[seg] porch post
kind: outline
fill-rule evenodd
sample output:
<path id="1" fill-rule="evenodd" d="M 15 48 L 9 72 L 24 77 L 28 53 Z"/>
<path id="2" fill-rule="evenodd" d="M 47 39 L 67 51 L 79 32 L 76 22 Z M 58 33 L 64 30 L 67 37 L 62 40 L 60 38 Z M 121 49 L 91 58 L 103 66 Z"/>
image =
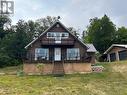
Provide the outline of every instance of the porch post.
<path id="1" fill-rule="evenodd" d="M 119 54 L 117 50 L 116 55 L 116 60 L 119 61 Z"/>
<path id="2" fill-rule="evenodd" d="M 110 54 L 108 54 L 107 58 L 109 63 L 110 62 L 111 62 L 110 58 Z"/>

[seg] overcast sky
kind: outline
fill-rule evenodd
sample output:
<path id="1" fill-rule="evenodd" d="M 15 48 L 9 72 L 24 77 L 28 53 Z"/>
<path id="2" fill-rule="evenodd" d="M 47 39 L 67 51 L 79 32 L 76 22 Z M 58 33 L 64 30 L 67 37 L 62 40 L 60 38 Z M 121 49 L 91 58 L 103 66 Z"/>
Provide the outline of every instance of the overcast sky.
<path id="1" fill-rule="evenodd" d="M 127 0 L 14 0 L 15 7 L 15 11 L 13 17 L 12 15 L 13 24 L 15 24 L 19 19 L 30 20 L 35 20 L 42 17 L 51 16 L 59 16 L 61 17 L 61 21 L 65 26 L 69 27 L 71 26 L 77 29 L 80 29 L 80 31 L 86 29 L 86 26 L 89 25 L 89 19 L 93 18 L 94 17 L 101 17 L 105 14 L 107 14 L 114 23 L 115 24 L 118 26 L 116 27 L 125 26 L 126 28 L 127 24 Z"/>

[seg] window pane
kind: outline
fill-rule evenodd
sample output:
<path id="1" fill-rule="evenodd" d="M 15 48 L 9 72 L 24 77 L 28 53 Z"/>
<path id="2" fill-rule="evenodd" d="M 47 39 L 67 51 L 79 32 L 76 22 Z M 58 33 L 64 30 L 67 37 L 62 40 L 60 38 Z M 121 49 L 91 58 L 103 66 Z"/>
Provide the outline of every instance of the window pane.
<path id="1" fill-rule="evenodd" d="M 74 48 L 70 49 L 67 49 L 67 60 L 80 60 L 80 55 L 79 48 Z"/>
<path id="2" fill-rule="evenodd" d="M 47 33 L 47 36 L 50 37 L 51 37 L 51 33 Z"/>
<path id="3" fill-rule="evenodd" d="M 111 53 L 110 56 L 110 58 L 111 62 L 116 60 L 116 54 L 115 53 Z"/>
<path id="4" fill-rule="evenodd" d="M 47 35 L 47 37 L 52 38 L 60 37 L 61 38 L 68 38 L 69 34 L 70 33 L 62 32 L 64 33 L 60 32 L 48 32 Z"/>
<path id="5" fill-rule="evenodd" d="M 119 51 L 119 59 L 122 60 L 127 60 L 127 50 L 123 50 L 125 51 Z"/>
<path id="6" fill-rule="evenodd" d="M 36 48 L 35 51 L 35 60 L 42 60 L 43 59 L 48 60 L 49 58 L 49 50 L 45 48 Z"/>

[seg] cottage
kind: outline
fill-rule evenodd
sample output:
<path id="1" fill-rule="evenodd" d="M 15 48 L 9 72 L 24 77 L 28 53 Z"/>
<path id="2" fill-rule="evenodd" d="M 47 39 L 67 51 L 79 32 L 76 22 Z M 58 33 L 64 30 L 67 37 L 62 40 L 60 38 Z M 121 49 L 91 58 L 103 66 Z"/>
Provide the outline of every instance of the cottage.
<path id="1" fill-rule="evenodd" d="M 37 38 L 30 43 L 25 47 L 27 51 L 27 60 L 24 61 L 24 72 L 27 73 L 38 73 L 39 71 L 37 67 L 37 64 L 43 63 L 44 65 L 42 73 L 45 74 L 53 74 L 74 73 L 91 72 L 91 63 L 95 64 L 95 54 L 96 50 L 92 44 L 85 44 L 80 40 L 63 25 L 60 21 L 56 21 L 53 25 L 44 32 Z"/>
<path id="2" fill-rule="evenodd" d="M 107 61 L 111 62 L 116 61 L 127 60 L 127 45 L 115 44 L 111 45 L 104 53 L 107 57 Z"/>

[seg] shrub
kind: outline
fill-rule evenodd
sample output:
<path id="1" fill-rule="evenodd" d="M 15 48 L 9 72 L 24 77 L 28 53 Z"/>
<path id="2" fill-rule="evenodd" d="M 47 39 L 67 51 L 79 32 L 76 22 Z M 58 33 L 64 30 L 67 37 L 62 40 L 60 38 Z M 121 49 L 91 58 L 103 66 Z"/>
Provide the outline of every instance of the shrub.
<path id="1" fill-rule="evenodd" d="M 8 56 L 3 54 L 0 54 L 0 67 L 4 67 L 10 64 L 11 60 L 12 59 Z"/>
<path id="2" fill-rule="evenodd" d="M 24 72 L 22 70 L 18 70 L 20 71 L 17 71 L 17 76 L 24 76 Z"/>
<path id="3" fill-rule="evenodd" d="M 16 59 L 14 59 L 5 54 L 0 54 L 0 68 L 8 66 L 16 66 L 22 63 L 20 62 L 22 61 L 20 61 Z"/>
<path id="4" fill-rule="evenodd" d="M 38 62 L 37 67 L 41 75 L 43 73 L 44 65 L 43 63 L 39 63 Z"/>

